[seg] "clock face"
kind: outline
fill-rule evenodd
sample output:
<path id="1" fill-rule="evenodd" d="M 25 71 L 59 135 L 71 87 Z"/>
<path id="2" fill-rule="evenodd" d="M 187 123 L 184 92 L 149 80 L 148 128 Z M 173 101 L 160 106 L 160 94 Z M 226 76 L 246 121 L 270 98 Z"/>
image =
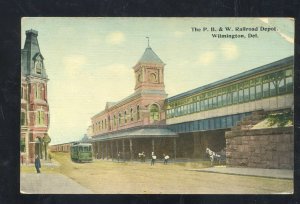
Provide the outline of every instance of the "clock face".
<path id="1" fill-rule="evenodd" d="M 150 76 L 150 81 L 153 82 L 157 82 L 157 75 L 155 73 L 151 73 Z"/>

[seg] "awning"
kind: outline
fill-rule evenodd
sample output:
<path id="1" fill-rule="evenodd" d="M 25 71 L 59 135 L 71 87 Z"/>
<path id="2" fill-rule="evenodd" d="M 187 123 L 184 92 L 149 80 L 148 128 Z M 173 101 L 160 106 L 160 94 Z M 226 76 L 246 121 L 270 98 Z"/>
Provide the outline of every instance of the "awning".
<path id="1" fill-rule="evenodd" d="M 110 133 L 100 135 L 92 137 L 92 139 L 88 142 L 99 141 L 103 141 L 115 139 L 119 139 L 142 138 L 163 138 L 178 137 L 178 134 L 166 128 L 161 128 L 157 127 L 155 128 L 140 128 L 136 129 L 126 130 Z"/>

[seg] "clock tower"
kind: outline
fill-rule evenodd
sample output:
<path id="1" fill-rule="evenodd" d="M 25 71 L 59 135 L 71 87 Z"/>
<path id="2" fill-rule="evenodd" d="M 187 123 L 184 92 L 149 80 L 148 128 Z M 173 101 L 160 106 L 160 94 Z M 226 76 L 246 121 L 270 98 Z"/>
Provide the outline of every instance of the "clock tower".
<path id="1" fill-rule="evenodd" d="M 165 86 L 164 85 L 164 68 L 165 64 L 163 62 L 156 54 L 148 44 L 148 46 L 142 56 L 138 62 L 133 68 L 134 69 L 136 82 L 135 87 L 135 91 L 146 90 L 153 90 L 164 91 Z"/>

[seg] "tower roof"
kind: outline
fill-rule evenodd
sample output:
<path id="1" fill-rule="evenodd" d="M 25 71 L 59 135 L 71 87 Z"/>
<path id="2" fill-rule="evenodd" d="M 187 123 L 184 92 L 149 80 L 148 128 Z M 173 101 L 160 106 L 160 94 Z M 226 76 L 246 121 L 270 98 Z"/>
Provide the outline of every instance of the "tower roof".
<path id="1" fill-rule="evenodd" d="M 26 33 L 26 38 L 24 48 L 24 50 L 28 50 L 30 52 L 30 56 L 31 58 L 37 54 L 38 53 L 40 53 L 40 50 L 37 38 L 38 34 L 38 31 L 31 29 L 32 30 L 27 30 Z"/>
<path id="2" fill-rule="evenodd" d="M 43 62 L 44 58 L 41 53 L 37 37 L 38 35 L 38 31 L 31 29 L 24 32 L 26 33 L 26 37 L 24 47 L 22 50 L 21 67 L 22 65 L 22 74 L 25 76 L 30 75 L 37 76 L 43 78 L 47 78 L 47 75 L 44 68 Z M 34 70 L 36 61 L 41 61 L 42 65 L 41 73 L 36 73 Z"/>
<path id="3" fill-rule="evenodd" d="M 155 63 L 164 64 L 163 62 L 151 48 L 152 47 L 147 47 L 144 53 L 138 62 L 139 63 Z"/>

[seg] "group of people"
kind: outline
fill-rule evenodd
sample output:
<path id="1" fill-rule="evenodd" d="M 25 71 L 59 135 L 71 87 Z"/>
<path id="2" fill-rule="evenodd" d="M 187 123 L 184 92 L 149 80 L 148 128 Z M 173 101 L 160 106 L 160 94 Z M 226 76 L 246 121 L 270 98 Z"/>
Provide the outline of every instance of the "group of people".
<path id="1" fill-rule="evenodd" d="M 154 165 L 157 157 L 156 156 L 153 151 L 151 154 L 151 166 Z M 168 155 L 164 154 L 163 153 L 164 165 L 167 165 L 168 163 L 168 161 L 170 157 Z"/>

